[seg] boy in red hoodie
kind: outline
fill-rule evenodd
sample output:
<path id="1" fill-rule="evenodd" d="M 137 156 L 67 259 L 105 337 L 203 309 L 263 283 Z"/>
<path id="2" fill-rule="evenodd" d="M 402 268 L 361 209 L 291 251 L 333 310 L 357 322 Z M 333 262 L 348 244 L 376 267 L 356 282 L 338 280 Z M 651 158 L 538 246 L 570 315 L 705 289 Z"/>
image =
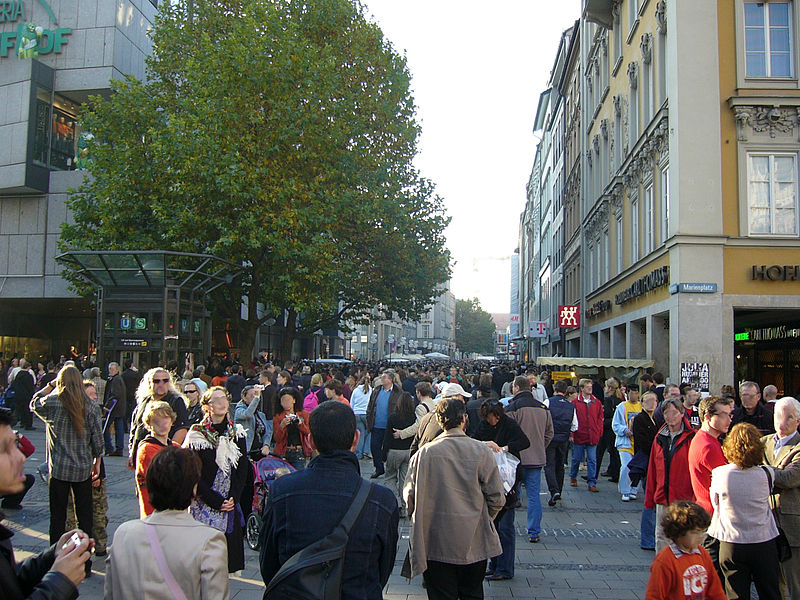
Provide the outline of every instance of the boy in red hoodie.
<path id="1" fill-rule="evenodd" d="M 721 584 L 708 552 L 701 546 L 711 519 L 708 513 L 696 503 L 687 501 L 680 501 L 669 504 L 660 525 L 671 543 L 657 554 L 651 566 L 651 573 L 644 600 L 727 600 Z"/>
<path id="2" fill-rule="evenodd" d="M 588 491 L 593 492 L 599 492 L 596 486 L 597 478 L 597 463 L 596 459 L 597 447 L 603 432 L 603 403 L 592 394 L 593 384 L 591 379 L 583 379 L 579 380 L 580 393 L 573 402 L 578 420 L 578 430 L 573 433 L 572 437 L 573 441 L 572 458 L 570 472 L 570 486 L 577 486 L 577 475 L 580 463 L 586 456 Z"/>

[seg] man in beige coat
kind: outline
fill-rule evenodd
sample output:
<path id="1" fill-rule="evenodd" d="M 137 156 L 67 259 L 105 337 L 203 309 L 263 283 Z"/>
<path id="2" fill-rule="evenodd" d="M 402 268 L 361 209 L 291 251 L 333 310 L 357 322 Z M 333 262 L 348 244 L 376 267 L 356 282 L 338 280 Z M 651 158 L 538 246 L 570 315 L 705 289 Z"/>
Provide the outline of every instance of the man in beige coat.
<path id="1" fill-rule="evenodd" d="M 775 402 L 774 417 L 774 426 L 777 433 L 762 437 L 765 444 L 765 463 L 777 468 L 775 479 L 775 494 L 770 501 L 778 524 L 785 532 L 792 550 L 792 558 L 780 564 L 782 593 L 785 598 L 787 587 L 792 600 L 800 600 L 800 434 L 797 429 L 800 424 L 800 401 L 790 397 L 785 397 Z"/>
<path id="2" fill-rule="evenodd" d="M 445 432 L 421 448 L 411 459 L 403 493 L 412 523 L 411 546 L 411 577 L 421 573 L 426 583 L 428 598 L 432 600 L 483 598 L 483 581 L 487 559 L 502 553 L 501 544 L 492 520 L 505 505 L 503 484 L 492 451 L 484 444 L 465 436 L 466 408 L 461 398 L 444 398 L 435 408 L 436 419 Z"/>

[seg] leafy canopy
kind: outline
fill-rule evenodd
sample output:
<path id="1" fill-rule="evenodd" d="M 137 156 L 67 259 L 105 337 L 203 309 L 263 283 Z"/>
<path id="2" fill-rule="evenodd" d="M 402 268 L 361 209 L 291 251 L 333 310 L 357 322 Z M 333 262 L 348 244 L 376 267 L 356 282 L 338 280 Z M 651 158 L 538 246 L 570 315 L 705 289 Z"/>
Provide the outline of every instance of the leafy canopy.
<path id="1" fill-rule="evenodd" d="M 342 319 L 356 320 L 377 304 L 403 318 L 415 318 L 436 298 L 436 285 L 449 278 L 450 267 L 443 232 L 449 220 L 431 182 L 413 167 L 419 133 L 406 62 L 387 42 L 378 26 L 365 18 L 362 5 L 352 0 L 181 0 L 162 4 L 152 35 L 154 51 L 147 61 L 147 82 L 130 77 L 113 83 L 110 98 L 93 97 L 84 114 L 84 124 L 93 134 L 91 175 L 69 200 L 74 222 L 63 225 L 61 249 L 163 249 L 210 253 L 245 266 L 245 276 L 213 300 L 219 314 L 238 320 L 241 297 L 248 297 L 248 320 L 238 324 L 249 329 L 287 309 L 301 315 L 300 330 L 336 325 Z M 267 310 L 256 312 L 256 302 Z"/>
<path id="2" fill-rule="evenodd" d="M 465 353 L 494 354 L 494 343 L 495 325 L 490 314 L 482 309 L 478 299 L 474 298 L 470 300 L 456 300 L 455 325 L 456 343 L 459 350 Z"/>

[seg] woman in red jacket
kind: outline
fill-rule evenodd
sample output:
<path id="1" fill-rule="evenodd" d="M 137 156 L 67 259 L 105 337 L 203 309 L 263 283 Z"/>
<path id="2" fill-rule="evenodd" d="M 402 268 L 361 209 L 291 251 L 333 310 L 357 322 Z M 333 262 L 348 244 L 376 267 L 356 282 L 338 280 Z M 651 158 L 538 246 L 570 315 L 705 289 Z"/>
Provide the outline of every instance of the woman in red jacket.
<path id="1" fill-rule="evenodd" d="M 680 500 L 695 501 L 690 475 L 688 459 L 690 442 L 695 433 L 686 416 L 682 402 L 678 399 L 667 398 L 663 401 L 661 407 L 665 423 L 656 436 L 651 449 L 646 482 L 645 509 L 656 509 L 656 553 L 669 543 L 660 525 L 664 509 L 671 503 Z"/>
<path id="2" fill-rule="evenodd" d="M 294 387 L 284 387 L 278 393 L 277 397 L 280 404 L 280 411 L 276 410 L 276 415 L 273 420 L 273 438 L 275 442 L 274 453 L 283 458 L 298 470 L 305 468 L 306 461 L 311 455 L 311 448 L 309 440 L 310 431 L 308 421 L 309 415 L 306 411 L 297 409 L 302 407 L 303 402 L 300 392 Z"/>

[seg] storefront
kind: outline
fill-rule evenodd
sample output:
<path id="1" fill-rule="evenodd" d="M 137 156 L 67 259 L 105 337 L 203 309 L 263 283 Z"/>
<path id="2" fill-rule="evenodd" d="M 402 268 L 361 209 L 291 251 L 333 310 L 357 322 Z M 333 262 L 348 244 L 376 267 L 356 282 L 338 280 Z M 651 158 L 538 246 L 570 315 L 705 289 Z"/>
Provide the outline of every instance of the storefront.
<path id="1" fill-rule="evenodd" d="M 748 380 L 756 381 L 761 385 L 773 384 L 777 387 L 779 397 L 787 395 L 796 397 L 800 390 L 800 310 L 781 311 L 778 315 L 774 311 L 734 310 L 735 321 L 734 346 L 736 377 L 737 382 Z"/>
<path id="2" fill-rule="evenodd" d="M 211 353 L 211 320 L 205 305 L 206 296 L 220 286 L 230 283 L 241 271 L 237 265 L 208 255 L 158 251 L 71 251 L 56 257 L 60 262 L 97 289 L 97 364 L 115 361 L 122 363 L 129 359 L 141 369 L 158 364 L 166 365 L 174 361 L 181 365 L 189 353 L 202 358 Z"/>

